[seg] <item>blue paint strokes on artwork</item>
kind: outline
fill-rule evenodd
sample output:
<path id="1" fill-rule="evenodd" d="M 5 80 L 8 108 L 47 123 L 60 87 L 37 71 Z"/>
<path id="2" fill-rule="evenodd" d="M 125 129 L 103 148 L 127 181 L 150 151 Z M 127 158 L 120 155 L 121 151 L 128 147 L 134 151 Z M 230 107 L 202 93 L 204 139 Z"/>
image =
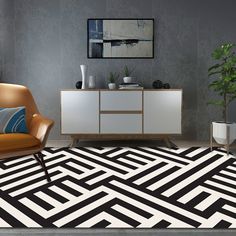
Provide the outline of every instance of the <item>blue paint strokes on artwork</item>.
<path id="1" fill-rule="evenodd" d="M 103 20 L 96 19 L 96 20 L 91 19 L 90 21 L 89 19 L 89 34 L 90 52 L 89 50 L 90 57 L 97 58 L 101 58 L 103 54 Z"/>
<path id="2" fill-rule="evenodd" d="M 89 39 L 103 39 L 103 20 L 89 20 Z"/>

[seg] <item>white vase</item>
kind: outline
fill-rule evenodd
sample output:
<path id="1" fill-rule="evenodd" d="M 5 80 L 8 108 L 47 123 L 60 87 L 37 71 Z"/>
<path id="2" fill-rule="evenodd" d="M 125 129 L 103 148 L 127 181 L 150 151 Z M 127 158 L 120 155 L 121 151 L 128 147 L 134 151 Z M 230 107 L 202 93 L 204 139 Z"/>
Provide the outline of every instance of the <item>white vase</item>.
<path id="1" fill-rule="evenodd" d="M 226 145 L 227 143 L 227 127 L 229 131 L 229 144 L 230 144 L 235 140 L 236 136 L 236 123 L 232 123 L 216 122 L 212 122 L 213 128 L 213 136 L 215 140 L 218 144 L 222 144 Z"/>
<path id="2" fill-rule="evenodd" d="M 96 87 L 96 83 L 95 80 L 96 80 L 95 76 L 90 75 L 89 77 L 89 81 L 88 86 L 90 89 L 94 89 Z"/>
<path id="3" fill-rule="evenodd" d="M 82 76 L 82 85 L 81 89 L 86 89 L 86 84 L 87 70 L 87 66 L 85 65 L 80 65 Z"/>

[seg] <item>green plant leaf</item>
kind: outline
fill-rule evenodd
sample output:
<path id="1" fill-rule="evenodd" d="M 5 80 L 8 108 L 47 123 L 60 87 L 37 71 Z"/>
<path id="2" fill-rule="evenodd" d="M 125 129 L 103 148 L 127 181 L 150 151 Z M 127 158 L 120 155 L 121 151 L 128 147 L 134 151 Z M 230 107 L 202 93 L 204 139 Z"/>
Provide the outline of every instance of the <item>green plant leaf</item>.
<path id="1" fill-rule="evenodd" d="M 219 48 L 215 49 L 216 50 L 212 53 L 212 57 L 217 60 L 221 59 L 224 53 L 222 49 L 223 48 Z"/>
<path id="2" fill-rule="evenodd" d="M 216 64 L 212 66 L 208 69 L 208 73 L 209 72 L 218 68 L 223 64 L 218 64 L 220 63 Z"/>
<path id="3" fill-rule="evenodd" d="M 124 70 L 124 75 L 127 77 L 131 76 L 131 75 L 135 69 L 136 68 L 130 69 L 129 69 L 127 65 L 125 65 Z"/>
<path id="4" fill-rule="evenodd" d="M 214 80 L 207 86 L 212 90 L 217 93 L 218 97 L 219 96 L 223 98 L 221 100 L 209 101 L 208 104 L 219 106 L 223 108 L 224 119 L 226 122 L 227 114 L 227 110 L 229 105 L 236 97 L 236 57 L 234 49 L 236 45 L 231 43 L 225 43 L 213 51 L 212 56 L 215 60 L 220 61 L 215 64 L 208 69 L 208 77 L 215 75 Z"/>
<path id="5" fill-rule="evenodd" d="M 109 74 L 108 81 L 111 83 L 115 83 L 115 82 L 119 77 L 119 73 L 114 72 L 110 72 Z"/>
<path id="6" fill-rule="evenodd" d="M 208 73 L 208 77 L 209 77 L 216 74 L 221 74 L 222 72 L 222 70 L 218 71 L 215 71 Z"/>
<path id="7" fill-rule="evenodd" d="M 224 101 L 210 101 L 206 104 L 219 106 L 224 106 Z"/>

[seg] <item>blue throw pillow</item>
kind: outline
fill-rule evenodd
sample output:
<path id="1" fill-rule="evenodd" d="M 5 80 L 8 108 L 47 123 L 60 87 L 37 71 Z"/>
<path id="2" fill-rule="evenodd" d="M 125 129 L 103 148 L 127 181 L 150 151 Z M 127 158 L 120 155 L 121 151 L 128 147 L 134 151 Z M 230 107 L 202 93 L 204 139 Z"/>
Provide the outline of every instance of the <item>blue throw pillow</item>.
<path id="1" fill-rule="evenodd" d="M 26 112 L 25 107 L 18 107 L 14 108 L 0 108 L 0 133 L 4 134 L 9 133 L 28 133 L 28 131 L 26 123 Z"/>

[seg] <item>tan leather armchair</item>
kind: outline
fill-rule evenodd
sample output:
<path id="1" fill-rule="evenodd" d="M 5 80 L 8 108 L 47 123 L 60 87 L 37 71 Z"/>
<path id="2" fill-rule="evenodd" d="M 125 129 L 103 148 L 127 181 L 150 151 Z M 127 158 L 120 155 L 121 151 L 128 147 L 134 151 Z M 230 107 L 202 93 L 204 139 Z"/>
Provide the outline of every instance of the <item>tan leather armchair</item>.
<path id="1" fill-rule="evenodd" d="M 0 160 L 8 158 L 25 156 L 32 154 L 40 164 L 44 170 L 48 181 L 51 181 L 44 162 L 44 156 L 41 152 L 45 146 L 49 133 L 53 125 L 53 121 L 42 116 L 39 112 L 32 95 L 28 88 L 20 85 L 8 84 L 0 83 L 0 108 L 9 108 L 13 107 L 26 106 L 26 120 L 27 126 L 29 130 L 29 134 L 0 134 Z"/>

